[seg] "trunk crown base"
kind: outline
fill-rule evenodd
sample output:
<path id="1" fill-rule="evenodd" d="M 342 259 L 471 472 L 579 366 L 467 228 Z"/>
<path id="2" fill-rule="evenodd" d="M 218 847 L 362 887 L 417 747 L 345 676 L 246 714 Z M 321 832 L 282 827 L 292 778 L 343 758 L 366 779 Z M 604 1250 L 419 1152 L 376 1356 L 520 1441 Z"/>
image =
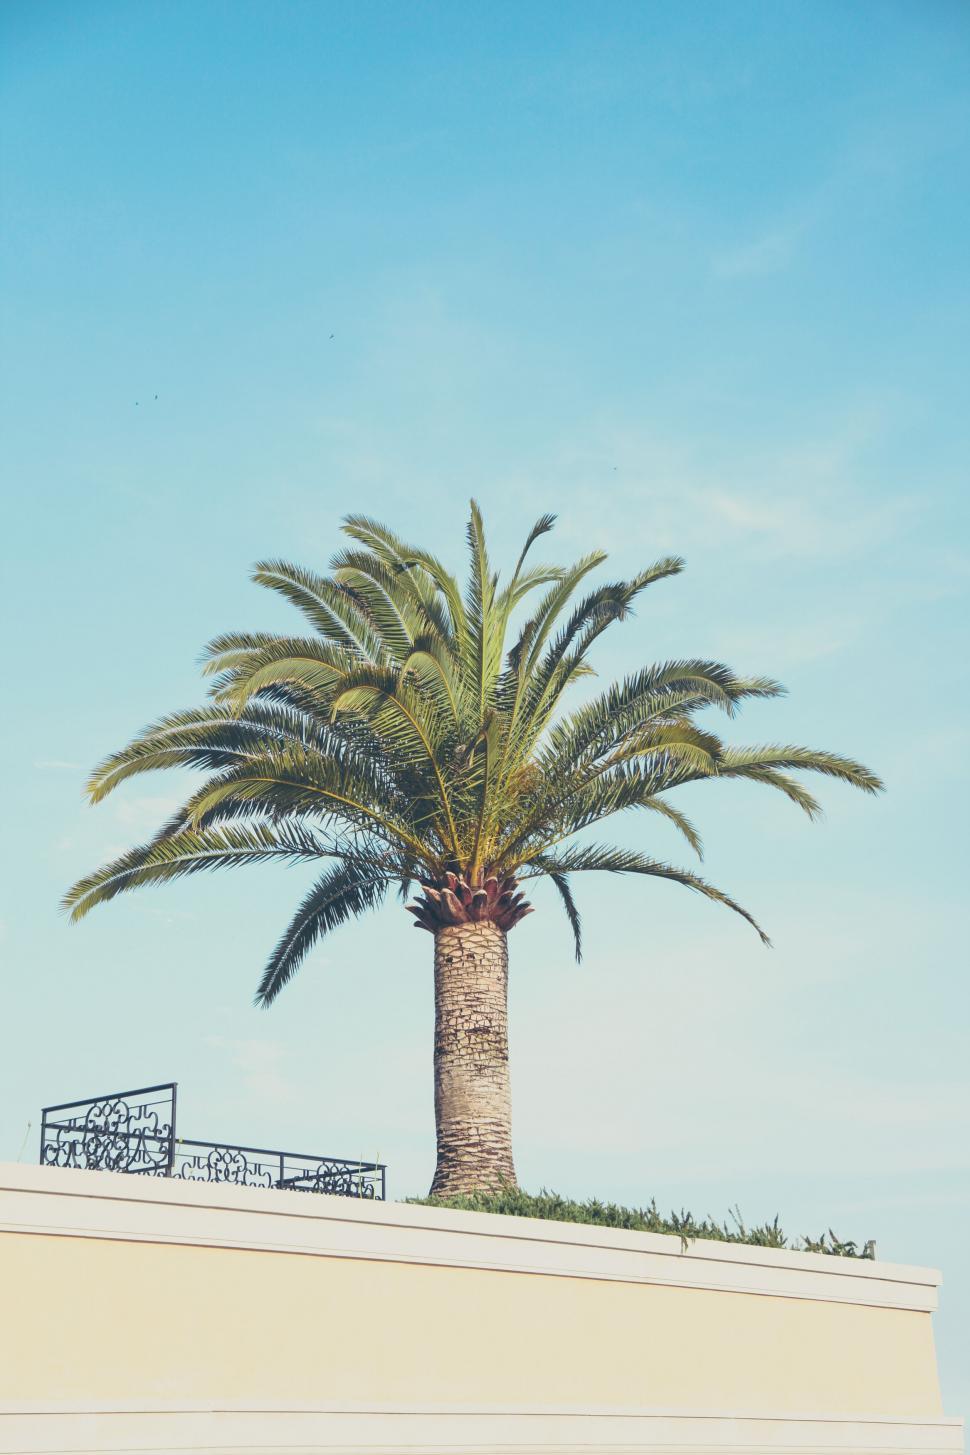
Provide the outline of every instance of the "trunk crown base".
<path id="1" fill-rule="evenodd" d="M 467 879 L 448 870 L 437 882 L 421 881 L 422 896 L 405 908 L 415 917 L 415 925 L 434 934 L 445 927 L 485 921 L 492 922 L 506 933 L 534 909 L 522 892 L 514 875 L 481 871 Z"/>

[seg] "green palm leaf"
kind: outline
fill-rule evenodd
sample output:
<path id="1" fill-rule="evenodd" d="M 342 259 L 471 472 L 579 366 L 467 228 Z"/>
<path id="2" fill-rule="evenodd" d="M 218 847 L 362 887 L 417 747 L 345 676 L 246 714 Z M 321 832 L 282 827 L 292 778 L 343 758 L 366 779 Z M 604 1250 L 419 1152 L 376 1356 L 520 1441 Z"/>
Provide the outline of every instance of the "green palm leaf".
<path id="1" fill-rule="evenodd" d="M 821 807 L 800 780 L 810 772 L 874 794 L 883 787 L 877 776 L 852 758 L 794 745 L 732 747 L 700 720 L 711 707 L 733 719 L 747 700 L 775 698 L 784 690 L 772 678 L 739 674 L 720 661 L 684 658 L 644 667 L 583 701 L 577 693 L 593 670 L 592 651 L 602 634 L 630 616 L 645 589 L 684 570 L 680 557 L 665 557 L 628 580 L 586 584 L 606 557 L 594 550 L 573 564 L 531 565 L 529 552 L 555 525 L 551 514 L 537 519 L 504 585 L 490 559 L 481 510 L 472 501 L 467 529 L 469 568 L 465 589 L 439 558 L 365 515 L 350 515 L 343 525 L 350 543 L 321 574 L 279 559 L 258 563 L 253 579 L 297 608 L 307 624 L 306 635 L 229 631 L 209 642 L 203 666 L 213 695 L 208 705 L 159 718 L 95 769 L 87 789 L 97 803 L 135 775 L 173 767 L 202 774 L 198 786 L 151 840 L 77 883 L 65 900 L 73 918 L 128 889 L 212 868 L 273 859 L 330 861 L 274 951 L 258 994 L 269 1004 L 324 932 L 380 903 L 389 884 L 421 883 L 425 900 L 413 909 L 424 928 L 487 916 L 506 929 L 528 912 L 515 878 L 549 877 L 563 904 L 580 951 L 580 923 L 570 884 L 572 874 L 595 871 L 670 879 L 754 921 L 735 901 L 699 877 L 640 851 L 577 846 L 576 837 L 616 814 L 641 809 L 674 827 L 700 856 L 701 836 L 672 798 L 688 782 L 742 779 L 772 788 L 814 818 Z"/>
<path id="2" fill-rule="evenodd" d="M 277 860 L 292 862 L 322 857 L 326 851 L 318 840 L 301 827 L 253 824 L 243 828 L 225 827 L 177 832 L 134 849 L 77 882 L 64 897 L 63 905 L 75 922 L 83 917 L 97 904 L 106 902 L 126 890 L 142 885 L 167 881 L 204 870 Z"/>
<path id="3" fill-rule="evenodd" d="M 750 913 L 729 896 L 695 874 L 649 858 L 636 852 L 608 847 L 592 847 L 565 851 L 556 855 L 545 855 L 538 872 L 548 874 L 570 874 L 580 872 L 601 872 L 643 875 L 671 880 L 729 908 L 746 920 L 756 931 L 763 943 L 770 946 L 770 940 Z M 527 870 L 521 877 L 533 877 Z"/>
<path id="4" fill-rule="evenodd" d="M 335 865 L 322 876 L 306 896 L 273 951 L 257 990 L 256 1003 L 267 1008 L 296 972 L 308 953 L 322 937 L 350 918 L 359 916 L 379 906 L 386 893 L 390 877 L 379 868 L 351 861 Z"/>

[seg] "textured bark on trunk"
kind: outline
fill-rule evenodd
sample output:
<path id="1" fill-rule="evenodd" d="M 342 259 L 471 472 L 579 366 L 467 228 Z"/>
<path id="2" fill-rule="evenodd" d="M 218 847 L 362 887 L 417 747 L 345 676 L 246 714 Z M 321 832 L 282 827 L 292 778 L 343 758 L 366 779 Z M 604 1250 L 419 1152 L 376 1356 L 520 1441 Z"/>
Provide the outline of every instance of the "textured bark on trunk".
<path id="1" fill-rule="evenodd" d="M 508 1055 L 507 981 L 508 957 L 506 932 L 489 919 L 443 927 L 435 933 L 435 1030 L 434 1059 L 437 1165 L 430 1193 L 447 1196 L 492 1189 L 503 1183 L 516 1185 L 511 1143 L 511 1100 Z"/>

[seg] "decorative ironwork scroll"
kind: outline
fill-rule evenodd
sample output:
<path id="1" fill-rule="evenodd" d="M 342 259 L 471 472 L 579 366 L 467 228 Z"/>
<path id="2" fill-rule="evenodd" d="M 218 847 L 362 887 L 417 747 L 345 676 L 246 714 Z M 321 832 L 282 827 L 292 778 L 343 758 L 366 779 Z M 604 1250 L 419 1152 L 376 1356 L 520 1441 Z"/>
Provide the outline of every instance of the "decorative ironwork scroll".
<path id="1" fill-rule="evenodd" d="M 42 1114 L 41 1152 L 41 1164 L 92 1170 L 105 1170 L 157 1176 L 170 1176 L 173 1156 L 176 1088 L 174 1082 L 45 1108 Z"/>
<path id="2" fill-rule="evenodd" d="M 271 1150 L 232 1145 L 179 1140 L 176 1145 L 174 1175 L 185 1179 L 212 1182 L 225 1181 L 244 1185 L 365 1198 L 384 1199 L 384 1168 L 381 1164 L 276 1152 Z"/>
<path id="3" fill-rule="evenodd" d="M 194 1142 L 182 1142 L 177 1148 L 174 1175 L 183 1179 L 210 1182 L 230 1182 L 238 1185 L 272 1187 L 279 1186 L 272 1170 L 249 1149 L 225 1145 Z"/>
<path id="4" fill-rule="evenodd" d="M 233 1144 L 181 1139 L 175 1135 L 176 1083 L 99 1096 L 43 1109 L 40 1160 L 45 1165 L 132 1173 L 381 1200 L 386 1197 L 386 1169 L 384 1164 L 276 1151 Z"/>

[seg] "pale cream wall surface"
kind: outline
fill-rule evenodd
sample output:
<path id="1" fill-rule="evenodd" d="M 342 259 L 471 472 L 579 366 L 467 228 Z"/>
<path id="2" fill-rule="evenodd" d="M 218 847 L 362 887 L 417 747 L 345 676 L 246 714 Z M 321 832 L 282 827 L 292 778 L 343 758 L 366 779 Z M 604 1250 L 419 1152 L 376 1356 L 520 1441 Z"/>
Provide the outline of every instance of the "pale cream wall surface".
<path id="1" fill-rule="evenodd" d="M 7 1233 L 0 1236 L 0 1286 L 4 1294 L 0 1399 L 116 1400 L 165 1397 L 309 1401 L 562 1404 L 671 1406 L 718 1410 L 923 1415 L 941 1413 L 929 1314 L 925 1313 L 755 1295 L 512 1273 L 200 1247 Z"/>
<path id="2" fill-rule="evenodd" d="M 942 1419 L 931 1322 L 939 1276 L 932 1270 L 702 1242 L 685 1249 L 675 1238 L 394 1205 L 53 1169 L 0 1167 L 0 1451 L 199 1450 L 410 1451 L 732 1451 L 953 1452 L 961 1449 L 959 1422 Z"/>

